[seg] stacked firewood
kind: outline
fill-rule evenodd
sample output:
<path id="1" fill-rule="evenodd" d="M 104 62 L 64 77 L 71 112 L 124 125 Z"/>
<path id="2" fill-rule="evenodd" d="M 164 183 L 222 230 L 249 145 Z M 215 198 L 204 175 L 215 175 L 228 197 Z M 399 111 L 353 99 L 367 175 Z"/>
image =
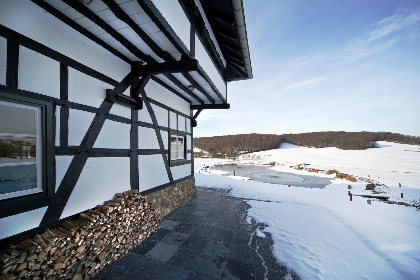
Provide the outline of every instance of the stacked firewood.
<path id="1" fill-rule="evenodd" d="M 43 233 L 32 238 L 27 239 L 16 245 L 11 245 L 6 249 L 0 252 L 0 280 L 9 279 L 88 279 L 96 274 L 112 262 L 120 259 L 133 248 L 158 229 L 159 220 L 152 206 L 135 190 L 114 195 L 113 199 L 80 214 L 79 218 L 74 221 L 66 221 L 57 228 L 47 230 Z"/>

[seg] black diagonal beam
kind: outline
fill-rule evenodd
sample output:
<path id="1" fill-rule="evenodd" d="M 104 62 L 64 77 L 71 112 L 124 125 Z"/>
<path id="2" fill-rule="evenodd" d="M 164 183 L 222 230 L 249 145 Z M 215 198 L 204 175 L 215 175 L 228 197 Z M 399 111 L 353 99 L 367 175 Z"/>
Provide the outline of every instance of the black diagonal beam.
<path id="1" fill-rule="evenodd" d="M 165 148 L 162 139 L 161 132 L 158 125 L 157 119 L 155 115 L 154 111 L 148 99 L 146 92 L 144 90 L 141 92 L 142 98 L 143 96 L 144 103 L 149 113 L 152 120 L 156 136 L 158 140 L 159 146 L 164 163 L 168 178 L 169 178 L 170 183 L 173 183 L 173 178 Z"/>
<path id="2" fill-rule="evenodd" d="M 89 156 L 89 152 L 92 150 L 93 146 L 112 107 L 113 103 L 106 98 L 98 109 L 96 114 L 79 147 L 79 152 L 74 156 L 64 177 L 54 196 L 52 201 L 44 215 L 44 216 L 40 224 L 40 227 L 57 222 L 60 218 L 70 196 L 74 189 Z M 116 93 L 122 93 L 130 86 L 133 75 L 130 73 L 112 90 Z"/>

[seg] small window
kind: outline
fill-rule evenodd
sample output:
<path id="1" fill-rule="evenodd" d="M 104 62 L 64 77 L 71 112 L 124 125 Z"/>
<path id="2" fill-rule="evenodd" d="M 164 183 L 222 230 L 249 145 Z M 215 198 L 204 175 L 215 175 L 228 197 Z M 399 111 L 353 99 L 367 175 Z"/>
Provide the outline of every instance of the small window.
<path id="1" fill-rule="evenodd" d="M 171 136 L 171 143 L 170 147 L 171 151 L 171 160 L 181 160 L 185 159 L 185 137 L 183 136 Z"/>
<path id="2" fill-rule="evenodd" d="M 41 108 L 37 107 L 14 103 L 0 100 L 0 200 L 25 195 L 42 192 L 42 158 L 37 155 L 42 155 L 41 124 Z"/>
<path id="3" fill-rule="evenodd" d="M 1 212 L 0 217 L 3 217 L 45 206 L 51 200 L 54 190 L 53 170 L 54 162 L 54 147 L 52 127 L 52 118 L 53 116 L 52 103 L 8 93 L 1 90 L 0 93 L 0 208 Z"/>

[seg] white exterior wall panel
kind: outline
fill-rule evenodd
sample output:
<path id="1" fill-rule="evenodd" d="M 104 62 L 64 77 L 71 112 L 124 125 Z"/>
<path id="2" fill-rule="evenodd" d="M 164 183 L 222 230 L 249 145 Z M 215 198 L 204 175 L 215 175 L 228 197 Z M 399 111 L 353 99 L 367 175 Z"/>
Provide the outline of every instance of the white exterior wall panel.
<path id="1" fill-rule="evenodd" d="M 80 177 L 60 218 L 64 218 L 76 214 L 104 203 L 104 201 L 111 199 L 117 193 L 130 190 L 130 161 L 128 157 L 126 158 L 88 158 L 80 176 Z"/>
<path id="2" fill-rule="evenodd" d="M 120 149 L 130 149 L 130 124 L 119 123 L 111 120 L 106 120 L 100 132 L 96 141 L 95 140 L 94 148 L 99 148 Z"/>
<path id="3" fill-rule="evenodd" d="M 139 145 L 139 149 L 159 149 L 159 146 L 156 134 L 154 129 L 150 128 L 143 127 L 139 127 L 138 132 L 139 136 L 138 141 Z"/>
<path id="4" fill-rule="evenodd" d="M 50 58 L 24 47 L 20 47 L 19 52 L 19 75 L 18 88 L 21 89 L 57 98 L 60 98 L 60 72 L 59 70 L 60 66 L 58 62 Z"/>
<path id="5" fill-rule="evenodd" d="M 158 155 L 142 155 L 138 157 L 139 163 L 139 191 L 143 191 L 165 184 L 169 182 L 168 176 L 165 167 L 162 157 L 159 153 Z"/>
<path id="6" fill-rule="evenodd" d="M 68 143 L 71 146 L 79 146 L 85 135 L 95 116 L 95 114 L 89 112 L 73 109 L 69 109 L 69 117 L 68 124 L 69 128 Z M 55 133 L 59 133 L 58 131 Z"/>
<path id="7" fill-rule="evenodd" d="M 171 167 L 171 171 L 173 176 L 173 179 L 176 180 L 183 178 L 190 175 L 191 173 L 191 165 L 189 164 L 179 166 Z"/>
<path id="8" fill-rule="evenodd" d="M 0 219 L 0 239 L 2 239 L 16 234 L 22 232 L 38 227 L 41 220 L 47 209 L 47 207 L 43 207 L 41 208 L 11 216 Z"/>

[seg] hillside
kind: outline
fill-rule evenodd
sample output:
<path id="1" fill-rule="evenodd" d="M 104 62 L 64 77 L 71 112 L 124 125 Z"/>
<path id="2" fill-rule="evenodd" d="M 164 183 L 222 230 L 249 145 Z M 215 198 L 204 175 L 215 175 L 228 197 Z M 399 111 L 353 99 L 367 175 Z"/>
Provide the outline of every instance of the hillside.
<path id="1" fill-rule="evenodd" d="M 360 150 L 377 147 L 375 141 L 387 141 L 406 144 L 415 144 L 420 145 L 420 137 L 411 136 L 388 132 L 360 132 L 331 131 L 327 132 L 315 132 L 295 134 L 285 134 L 281 135 L 269 134 L 245 134 L 194 138 L 194 146 L 206 151 L 213 157 L 235 157 L 239 154 L 279 148 L 282 143 L 289 143 L 301 146 L 318 148 L 333 147 L 345 150 Z M 201 156 L 198 152 L 197 156 Z"/>

